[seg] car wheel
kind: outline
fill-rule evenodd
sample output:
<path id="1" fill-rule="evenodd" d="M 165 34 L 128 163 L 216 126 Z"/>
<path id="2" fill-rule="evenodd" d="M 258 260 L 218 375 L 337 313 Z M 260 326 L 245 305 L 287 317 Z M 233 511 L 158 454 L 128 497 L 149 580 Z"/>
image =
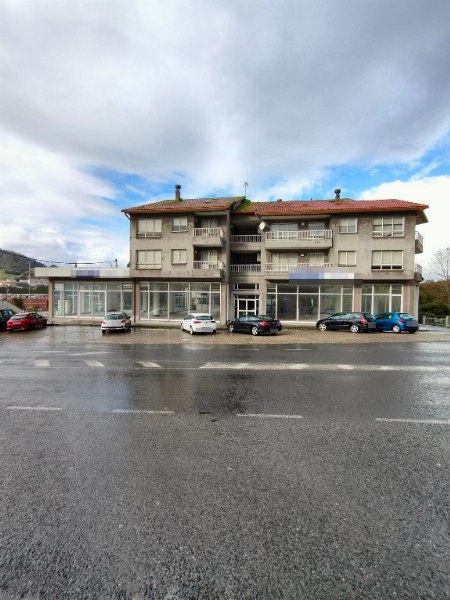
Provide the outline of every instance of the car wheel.
<path id="1" fill-rule="evenodd" d="M 394 326 L 393 324 L 392 331 L 395 333 L 401 333 L 401 327 L 399 325 L 395 324 Z"/>
<path id="2" fill-rule="evenodd" d="M 228 328 L 228 330 L 230 333 L 234 333 L 235 329 L 233 324 L 230 324 Z"/>
<path id="3" fill-rule="evenodd" d="M 327 326 L 326 323 L 320 323 L 318 327 L 319 330 L 323 332 L 327 330 Z"/>
<path id="4" fill-rule="evenodd" d="M 192 327 L 193 326 L 190 326 L 189 333 L 192 335 L 194 335 L 195 332 L 194 331 Z"/>
<path id="5" fill-rule="evenodd" d="M 253 326 L 251 330 L 251 334 L 254 336 L 258 336 L 259 334 L 259 330 L 257 326 Z"/>
<path id="6" fill-rule="evenodd" d="M 360 328 L 359 329 L 359 325 L 358 325 L 354 323 L 354 324 L 351 325 L 350 330 L 353 333 L 358 333 Z"/>
<path id="7" fill-rule="evenodd" d="M 212 334 L 216 334 L 216 330 L 214 330 L 213 329 Z"/>
<path id="8" fill-rule="evenodd" d="M 414 334 L 417 332 L 414 330 L 409 331 L 410 334 Z"/>

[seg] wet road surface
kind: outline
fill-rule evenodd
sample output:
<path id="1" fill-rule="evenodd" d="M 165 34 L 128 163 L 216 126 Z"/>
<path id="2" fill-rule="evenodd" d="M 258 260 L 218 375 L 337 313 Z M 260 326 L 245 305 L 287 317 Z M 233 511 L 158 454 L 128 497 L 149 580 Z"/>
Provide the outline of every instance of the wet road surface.
<path id="1" fill-rule="evenodd" d="M 43 343 L 39 336 L 9 340 L 0 356 L 1 382 L 0 394 L 1 502 L 0 589 L 8 598 L 179 598 L 448 598 L 449 588 L 450 347 L 448 343 L 326 344 L 298 343 L 266 347 L 256 344 L 226 346 L 197 344 L 188 339 L 181 345 L 86 344 L 62 342 Z"/>

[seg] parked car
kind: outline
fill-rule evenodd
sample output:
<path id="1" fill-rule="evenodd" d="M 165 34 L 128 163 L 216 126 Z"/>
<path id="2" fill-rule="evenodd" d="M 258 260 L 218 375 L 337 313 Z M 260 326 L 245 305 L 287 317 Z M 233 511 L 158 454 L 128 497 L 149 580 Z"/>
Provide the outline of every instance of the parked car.
<path id="1" fill-rule="evenodd" d="M 418 321 L 414 317 L 407 313 L 397 312 L 385 312 L 383 313 L 378 313 L 375 317 L 377 330 L 384 331 L 392 331 L 395 333 L 401 333 L 402 331 L 406 331 L 412 334 L 416 333 L 419 327 Z"/>
<path id="2" fill-rule="evenodd" d="M 111 331 L 122 331 L 129 332 L 131 329 L 131 317 L 125 312 L 111 312 L 107 313 L 101 322 L 101 327 L 102 335 Z"/>
<path id="3" fill-rule="evenodd" d="M 23 312 L 17 313 L 10 317 L 6 324 L 7 330 L 11 332 L 19 330 L 29 330 L 37 328 L 43 328 L 47 327 L 47 318 L 46 318 L 35 312 Z"/>
<path id="4" fill-rule="evenodd" d="M 6 331 L 6 327 L 7 321 L 16 313 L 11 309 L 8 308 L 4 309 L 0 309 L 0 330 Z"/>
<path id="5" fill-rule="evenodd" d="M 196 313 L 191 313 L 185 316 L 181 323 L 181 330 L 188 331 L 192 335 L 198 333 L 207 333 L 216 334 L 216 323 L 214 319 L 210 314 L 206 313 Z"/>
<path id="6" fill-rule="evenodd" d="M 246 333 L 250 333 L 255 336 L 263 333 L 267 333 L 271 335 L 275 335 L 282 330 L 282 326 L 281 322 L 266 315 L 244 315 L 227 323 L 228 329 L 230 333 L 241 332 Z"/>
<path id="7" fill-rule="evenodd" d="M 340 312 L 319 320 L 317 321 L 316 326 L 320 331 L 333 330 L 348 330 L 353 333 L 357 333 L 361 331 L 366 332 L 372 332 L 376 331 L 376 323 L 375 318 L 371 313 L 363 312 Z"/>

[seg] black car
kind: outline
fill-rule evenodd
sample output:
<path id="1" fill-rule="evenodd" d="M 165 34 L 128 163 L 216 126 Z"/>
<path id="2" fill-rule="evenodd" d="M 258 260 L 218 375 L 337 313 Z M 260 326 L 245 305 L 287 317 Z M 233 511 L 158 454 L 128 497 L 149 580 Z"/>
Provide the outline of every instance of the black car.
<path id="1" fill-rule="evenodd" d="M 263 333 L 267 333 L 271 335 L 275 335 L 282 330 L 282 326 L 281 322 L 266 315 L 244 315 L 234 320 L 227 322 L 228 329 L 230 333 L 241 332 L 246 333 L 250 333 L 255 336 Z"/>
<path id="2" fill-rule="evenodd" d="M 0 309 L 0 330 L 6 330 L 6 324 L 7 322 L 15 313 L 12 309 Z"/>
<path id="3" fill-rule="evenodd" d="M 317 321 L 316 326 L 320 331 L 333 330 L 348 330 L 353 333 L 357 333 L 361 331 L 368 332 L 376 331 L 376 322 L 375 318 L 371 313 L 363 312 L 340 312 Z"/>

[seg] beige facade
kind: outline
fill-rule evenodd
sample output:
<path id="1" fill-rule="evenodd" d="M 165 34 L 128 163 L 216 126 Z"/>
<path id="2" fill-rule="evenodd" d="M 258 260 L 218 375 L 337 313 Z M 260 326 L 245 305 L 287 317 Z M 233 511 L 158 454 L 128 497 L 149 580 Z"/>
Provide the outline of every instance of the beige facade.
<path id="1" fill-rule="evenodd" d="M 326 201 L 282 201 L 258 203 L 239 198 L 182 200 L 178 188 L 176 199 L 123 210 L 130 221 L 130 260 L 127 275 L 122 282 L 122 293 L 132 285 L 131 309 L 135 323 L 148 324 L 155 321 L 178 323 L 187 312 L 195 310 L 212 313 L 220 324 L 245 312 L 272 315 L 288 323 L 306 325 L 315 323 L 322 315 L 334 312 L 360 310 L 376 313 L 387 310 L 400 310 L 417 316 L 419 282 L 423 278 L 415 256 L 423 251 L 422 239 L 415 226 L 426 221 L 425 210 L 428 206 L 397 200 L 375 201 L 357 201 L 338 198 Z M 80 317 L 80 302 L 88 302 L 87 288 L 89 283 L 82 274 L 69 277 L 53 269 L 52 280 L 63 296 L 71 285 L 63 285 L 77 279 L 77 308 Z M 95 303 L 95 285 L 109 278 L 104 272 L 90 281 L 91 291 Z M 97 293 L 106 294 L 103 308 L 108 309 L 108 297 L 113 297 L 114 284 Z M 36 275 L 41 276 L 52 269 L 36 269 Z M 62 319 L 68 304 L 63 301 Z"/>

